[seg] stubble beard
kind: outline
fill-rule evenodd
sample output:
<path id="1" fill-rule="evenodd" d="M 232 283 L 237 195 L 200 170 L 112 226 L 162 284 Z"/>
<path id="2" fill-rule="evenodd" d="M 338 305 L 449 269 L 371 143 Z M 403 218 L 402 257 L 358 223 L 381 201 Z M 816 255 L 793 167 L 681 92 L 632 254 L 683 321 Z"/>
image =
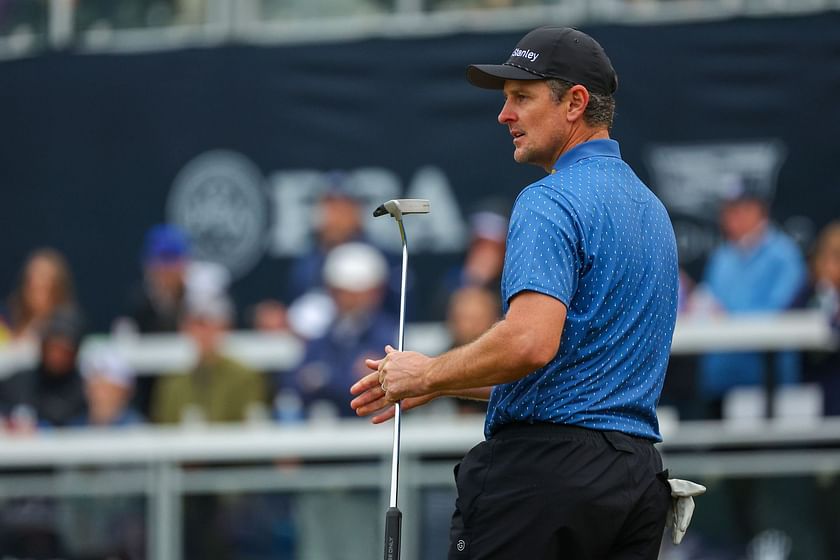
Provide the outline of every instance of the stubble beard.
<path id="1" fill-rule="evenodd" d="M 540 167 L 544 167 L 543 155 L 539 151 L 527 146 L 523 146 L 515 149 L 513 157 L 516 162 L 522 164 L 532 164 Z"/>

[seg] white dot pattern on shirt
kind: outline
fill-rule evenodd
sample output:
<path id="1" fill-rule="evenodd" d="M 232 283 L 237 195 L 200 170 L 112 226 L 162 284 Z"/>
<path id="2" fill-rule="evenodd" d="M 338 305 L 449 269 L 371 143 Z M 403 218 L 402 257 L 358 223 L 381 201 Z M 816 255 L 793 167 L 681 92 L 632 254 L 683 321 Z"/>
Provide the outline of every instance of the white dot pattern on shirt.
<path id="1" fill-rule="evenodd" d="M 571 424 L 602 430 L 615 430 L 650 439 L 660 439 L 655 410 L 664 379 L 676 315 L 677 273 L 676 245 L 672 226 L 664 207 L 623 161 L 616 157 L 601 156 L 585 158 L 525 188 L 518 196 L 511 219 L 502 288 L 505 307 L 512 296 L 527 289 L 555 297 L 567 306 L 568 311 L 559 353 L 550 364 L 515 382 L 496 387 L 489 406 L 486 429 L 488 436 L 501 424 L 512 422 L 549 422 Z"/>

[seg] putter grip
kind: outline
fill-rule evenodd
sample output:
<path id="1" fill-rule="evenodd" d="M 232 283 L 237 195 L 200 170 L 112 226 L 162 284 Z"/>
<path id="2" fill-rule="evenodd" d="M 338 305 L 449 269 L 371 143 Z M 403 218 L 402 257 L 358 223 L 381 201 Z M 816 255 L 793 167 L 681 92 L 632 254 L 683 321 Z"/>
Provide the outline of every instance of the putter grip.
<path id="1" fill-rule="evenodd" d="M 399 509 L 395 507 L 391 507 L 386 511 L 385 530 L 385 539 L 384 560 L 399 560 L 400 556 L 400 539 L 402 515 Z"/>

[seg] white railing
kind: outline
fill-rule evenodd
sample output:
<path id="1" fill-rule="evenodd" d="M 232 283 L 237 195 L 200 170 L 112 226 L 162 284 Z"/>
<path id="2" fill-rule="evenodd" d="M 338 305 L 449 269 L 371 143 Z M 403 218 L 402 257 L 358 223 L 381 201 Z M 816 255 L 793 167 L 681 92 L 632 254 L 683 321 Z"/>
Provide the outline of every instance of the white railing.
<path id="1" fill-rule="evenodd" d="M 837 347 L 837 338 L 823 314 L 814 310 L 779 314 L 740 315 L 735 317 L 683 318 L 678 320 L 672 347 L 672 354 L 687 354 L 711 351 L 746 350 L 765 351 L 800 350 L 830 350 Z M 146 374 L 159 374 L 186 369 L 195 361 L 195 350 L 187 338 L 180 335 L 156 334 L 155 335 L 101 336 L 88 337 L 83 345 L 82 353 L 92 352 L 102 345 L 112 345 L 136 371 Z M 287 370 L 296 366 L 303 356 L 303 343 L 292 335 L 239 331 L 228 335 L 224 344 L 226 353 L 259 370 Z M 444 325 L 436 322 L 406 325 L 406 348 L 429 354 L 440 353 L 449 346 L 450 340 Z M 34 366 L 37 360 L 38 347 L 31 342 L 0 347 L 0 378 L 21 369 Z"/>
<path id="2" fill-rule="evenodd" d="M 182 497 L 193 494 L 279 491 L 293 494 L 341 489 L 380 491 L 384 512 L 387 501 L 391 444 L 391 426 L 372 426 L 359 419 L 323 423 L 282 426 L 267 424 L 167 428 L 153 427 L 101 430 L 60 430 L 35 433 L 28 437 L 0 435 L 0 469 L 15 469 L 15 474 L 0 474 L 0 499 L 34 496 L 70 497 L 81 496 L 139 495 L 147 497 L 148 556 L 157 560 L 180 559 Z M 840 474 L 840 418 L 803 425 L 788 425 L 772 421 L 746 426 L 734 426 L 715 422 L 685 423 L 662 427 L 666 441 L 660 446 L 667 467 L 678 477 L 719 478 L 806 475 L 822 476 Z M 402 436 L 402 509 L 405 516 L 403 548 L 405 558 L 415 558 L 419 548 L 421 511 L 420 490 L 431 488 L 453 488 L 452 467 L 455 461 L 482 438 L 482 419 L 473 417 L 432 417 L 408 413 Z M 20 474 L 24 468 L 54 468 L 49 474 Z M 323 465 L 308 462 L 326 460 L 348 462 Z"/>

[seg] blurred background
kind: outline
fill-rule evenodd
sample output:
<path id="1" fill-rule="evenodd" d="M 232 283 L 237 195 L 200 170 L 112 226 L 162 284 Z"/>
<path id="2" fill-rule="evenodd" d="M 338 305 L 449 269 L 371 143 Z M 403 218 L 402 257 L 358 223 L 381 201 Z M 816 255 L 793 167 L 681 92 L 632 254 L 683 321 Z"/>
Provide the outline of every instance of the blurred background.
<path id="1" fill-rule="evenodd" d="M 506 130 L 495 122 L 502 96 L 470 87 L 463 78 L 467 63 L 501 63 L 526 30 L 546 24 L 577 26 L 602 42 L 619 74 L 615 128 L 623 156 L 667 205 L 677 234 L 682 268 L 680 314 L 659 414 L 664 443 L 659 446 L 672 473 L 708 486 L 681 547 L 662 545 L 661 560 L 815 560 L 840 558 L 840 175 L 835 129 L 840 123 L 840 0 L 0 0 L 0 426 L 0 557 L 7 559 L 269 559 L 356 560 L 380 556 L 390 471 L 391 429 L 352 417 L 348 387 L 364 373 L 363 361 L 397 340 L 401 238 L 392 220 L 373 220 L 371 210 L 388 198 L 429 198 L 433 213 L 406 222 L 410 251 L 406 348 L 435 353 L 471 341 L 500 317 L 499 286 L 508 215 L 517 192 L 542 172 L 514 164 Z M 404 514 L 404 559 L 444 559 L 454 498 L 452 466 L 482 435 L 483 407 L 475 403 L 440 400 L 405 416 L 400 504 Z"/>

